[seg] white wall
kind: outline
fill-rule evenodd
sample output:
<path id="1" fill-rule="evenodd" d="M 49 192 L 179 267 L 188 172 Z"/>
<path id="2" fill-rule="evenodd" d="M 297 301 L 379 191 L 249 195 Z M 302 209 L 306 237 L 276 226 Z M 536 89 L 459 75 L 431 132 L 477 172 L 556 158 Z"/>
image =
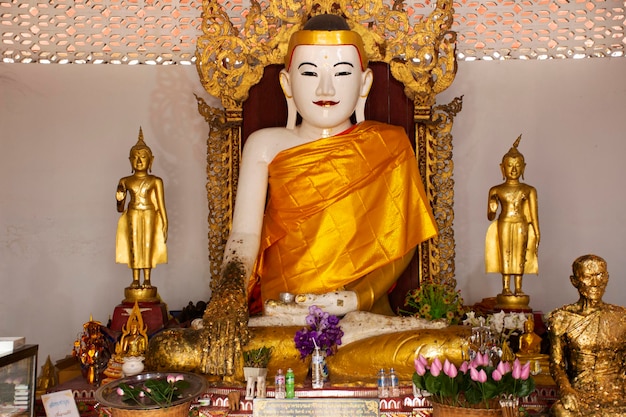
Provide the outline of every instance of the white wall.
<path id="1" fill-rule="evenodd" d="M 114 195 L 118 179 L 130 173 L 128 151 L 136 141 L 140 124 L 155 155 L 153 174 L 163 177 L 170 224 L 168 265 L 160 265 L 153 271 L 153 282 L 171 310 L 208 298 L 207 206 L 205 188 L 205 163 L 207 127 L 197 110 L 194 93 L 205 96 L 194 67 L 168 66 L 58 65 L 0 64 L 0 318 L 0 335 L 26 335 L 27 342 L 40 344 L 40 361 L 50 355 L 54 362 L 71 352 L 72 343 L 92 313 L 95 320 L 106 322 L 131 279 L 131 271 L 114 261 L 114 240 L 117 218 Z M 502 284 L 498 275 L 484 275 L 483 254 L 488 189 L 501 181 L 498 163 L 520 133 L 524 134 L 520 147 L 527 160 L 526 181 L 538 189 L 542 237 L 539 276 L 526 276 L 523 289 L 531 296 L 531 306 L 544 312 L 575 300 L 576 294 L 568 280 L 572 260 L 582 254 L 595 253 L 608 259 L 611 279 L 606 300 L 624 305 L 626 266 L 623 254 L 626 197 L 621 194 L 625 152 L 623 120 L 626 111 L 626 58 L 554 61 L 461 62 L 455 84 L 439 98 L 444 103 L 463 94 L 465 104 L 454 125 L 456 268 L 459 287 L 468 304 L 498 294 Z"/>
<path id="2" fill-rule="evenodd" d="M 169 264 L 156 266 L 151 280 L 170 309 L 181 309 L 190 301 L 208 300 L 207 206 L 205 189 L 206 141 L 208 127 L 198 112 L 194 93 L 205 96 L 194 66 L 34 65 L 0 64 L 0 281 L 0 335 L 25 335 L 27 343 L 39 343 L 42 362 L 48 354 L 55 361 L 71 353 L 73 342 L 90 316 L 105 323 L 124 297 L 124 288 L 130 284 L 133 276 L 127 266 L 115 263 L 115 235 L 118 215 L 114 196 L 119 178 L 130 174 L 129 149 L 136 143 L 140 125 L 155 156 L 152 172 L 164 179 L 166 205 L 169 217 Z"/>

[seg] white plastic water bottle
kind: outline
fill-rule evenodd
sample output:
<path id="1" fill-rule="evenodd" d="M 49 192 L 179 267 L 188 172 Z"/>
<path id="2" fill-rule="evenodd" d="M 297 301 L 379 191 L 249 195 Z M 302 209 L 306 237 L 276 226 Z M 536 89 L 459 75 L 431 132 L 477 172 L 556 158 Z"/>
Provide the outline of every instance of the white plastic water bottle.
<path id="1" fill-rule="evenodd" d="M 312 389 L 319 389 L 323 388 L 324 382 L 324 368 L 323 370 L 324 363 L 324 359 L 322 354 L 320 348 L 316 346 L 312 356 L 311 366 L 312 384 Z"/>
<path id="2" fill-rule="evenodd" d="M 399 397 L 400 395 L 399 380 L 397 375 L 395 372 L 394 368 L 391 368 L 390 371 L 389 376 L 390 392 L 389 392 L 391 397 Z"/>
<path id="3" fill-rule="evenodd" d="M 378 397 L 381 398 L 385 398 L 389 396 L 389 384 L 387 376 L 384 369 L 380 369 L 378 376 Z"/>
<path id="4" fill-rule="evenodd" d="M 282 369 L 278 369 L 277 373 L 275 377 L 275 398 L 278 399 L 284 399 L 286 394 L 285 381 L 285 376 L 283 373 Z"/>

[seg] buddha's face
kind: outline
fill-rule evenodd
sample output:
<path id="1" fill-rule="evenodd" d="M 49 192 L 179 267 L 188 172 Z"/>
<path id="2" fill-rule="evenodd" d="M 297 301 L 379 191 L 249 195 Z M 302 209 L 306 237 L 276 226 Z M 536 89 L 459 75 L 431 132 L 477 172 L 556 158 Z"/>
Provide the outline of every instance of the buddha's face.
<path id="1" fill-rule="evenodd" d="M 152 155 L 145 149 L 140 149 L 138 150 L 133 150 L 130 155 L 129 159 L 132 167 L 134 171 L 146 171 L 150 168 L 152 161 Z"/>
<path id="2" fill-rule="evenodd" d="M 515 157 L 506 157 L 503 161 L 501 165 L 502 173 L 506 179 L 511 179 L 516 180 L 520 178 L 523 174 L 525 166 L 525 162 L 521 156 L 517 156 Z"/>
<path id="3" fill-rule="evenodd" d="M 287 96 L 292 96 L 298 112 L 306 122 L 322 128 L 330 128 L 340 125 L 350 118 L 354 111 L 360 97 L 366 97 L 371 83 L 371 70 L 362 71 L 360 58 L 357 49 L 351 45 L 300 45 L 294 49 L 290 68 L 282 80 L 284 89 Z"/>

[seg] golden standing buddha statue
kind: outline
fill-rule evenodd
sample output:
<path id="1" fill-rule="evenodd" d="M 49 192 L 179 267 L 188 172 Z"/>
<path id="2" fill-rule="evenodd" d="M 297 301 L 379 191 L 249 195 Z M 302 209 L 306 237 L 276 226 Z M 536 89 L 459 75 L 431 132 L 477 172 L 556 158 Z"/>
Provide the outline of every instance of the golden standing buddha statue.
<path id="1" fill-rule="evenodd" d="M 485 264 L 487 273 L 500 273 L 502 277 L 502 293 L 498 294 L 496 308 L 528 309 L 529 298 L 522 290 L 522 280 L 524 274 L 538 274 L 537 257 L 540 234 L 538 215 L 537 193 L 535 188 L 520 181 L 523 176 L 526 164 L 523 156 L 517 149 L 521 138 L 521 134 L 511 148 L 504 156 L 500 165 L 505 182 L 489 189 L 487 218 L 494 221 L 499 207 L 501 211 L 497 219 L 490 226 L 487 233 L 485 247 Z M 511 280 L 514 280 L 514 291 L 511 291 Z"/>
<path id="2" fill-rule="evenodd" d="M 165 244 L 167 239 L 168 222 L 164 198 L 163 182 L 161 178 L 149 174 L 154 158 L 151 150 L 144 142 L 142 131 L 140 127 L 137 143 L 131 148 L 129 158 L 133 174 L 119 180 L 116 194 L 117 210 L 122 213 L 118 223 L 116 241 L 116 263 L 126 263 L 132 270 L 133 281 L 125 290 L 126 301 L 156 301 L 157 294 L 156 287 L 151 286 L 151 269 L 161 263 L 167 263 L 167 249 Z M 144 280 L 142 285 L 139 278 L 143 270 Z M 126 207 L 126 200 L 127 194 L 131 199 Z"/>

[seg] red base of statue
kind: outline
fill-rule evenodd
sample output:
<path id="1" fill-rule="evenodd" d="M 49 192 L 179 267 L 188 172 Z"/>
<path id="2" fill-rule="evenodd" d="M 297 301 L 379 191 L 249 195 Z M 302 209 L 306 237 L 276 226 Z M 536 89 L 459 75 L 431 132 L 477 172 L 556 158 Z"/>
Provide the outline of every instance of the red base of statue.
<path id="1" fill-rule="evenodd" d="M 138 302 L 138 306 L 140 310 L 144 324 L 147 326 L 147 334 L 150 335 L 162 329 L 168 321 L 168 316 L 166 306 L 164 303 L 156 302 Z M 122 327 L 126 324 L 129 317 L 134 306 L 134 303 L 124 302 L 115 307 L 110 329 L 114 331 L 122 332 Z"/>

